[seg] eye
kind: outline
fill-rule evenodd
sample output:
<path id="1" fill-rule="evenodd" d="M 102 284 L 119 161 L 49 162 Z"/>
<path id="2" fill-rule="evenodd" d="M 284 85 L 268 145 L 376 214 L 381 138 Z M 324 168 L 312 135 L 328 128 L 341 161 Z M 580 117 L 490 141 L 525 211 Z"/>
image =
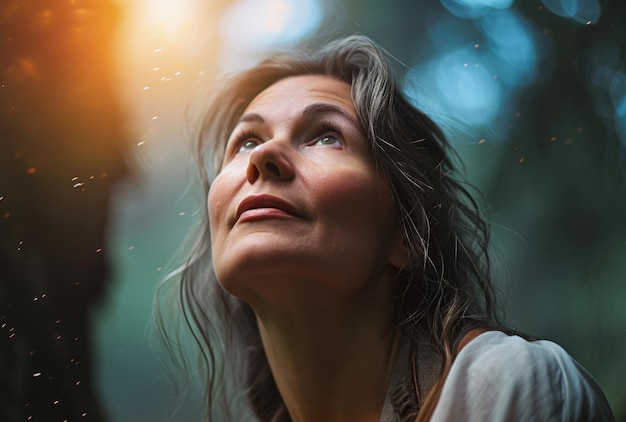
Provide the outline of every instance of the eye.
<path id="1" fill-rule="evenodd" d="M 328 120 L 323 120 L 316 123 L 311 132 L 317 135 L 313 138 L 314 140 L 308 145 L 315 146 L 340 146 L 344 145 L 345 138 L 344 137 L 344 127 L 336 122 Z"/>
<path id="2" fill-rule="evenodd" d="M 261 139 L 255 131 L 251 130 L 244 130 L 234 133 L 228 143 L 227 148 L 230 152 L 230 154 L 235 155 L 241 153 L 249 152 L 262 143 Z"/>
<path id="3" fill-rule="evenodd" d="M 247 152 L 252 150 L 261 143 L 257 140 L 247 140 L 243 142 L 242 142 L 237 152 L 241 153 L 242 152 Z"/>
<path id="4" fill-rule="evenodd" d="M 336 136 L 332 135 L 324 135 L 312 144 L 315 145 L 326 146 L 333 145 L 340 145 L 341 141 Z"/>

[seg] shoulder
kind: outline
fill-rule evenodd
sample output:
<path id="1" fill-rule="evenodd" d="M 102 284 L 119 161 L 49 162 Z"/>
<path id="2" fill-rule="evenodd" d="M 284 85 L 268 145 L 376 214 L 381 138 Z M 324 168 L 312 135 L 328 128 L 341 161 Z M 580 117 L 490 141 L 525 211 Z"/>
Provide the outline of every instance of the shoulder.
<path id="1" fill-rule="evenodd" d="M 612 420 L 610 409 L 598 385 L 588 373 L 557 344 L 546 340 L 528 341 L 518 336 L 513 336 L 497 331 L 490 331 L 480 335 L 466 345 L 456 358 L 446 379 L 439 402 L 433 416 L 432 421 L 445 420 L 490 421 L 503 420 L 582 421 L 601 421 Z"/>

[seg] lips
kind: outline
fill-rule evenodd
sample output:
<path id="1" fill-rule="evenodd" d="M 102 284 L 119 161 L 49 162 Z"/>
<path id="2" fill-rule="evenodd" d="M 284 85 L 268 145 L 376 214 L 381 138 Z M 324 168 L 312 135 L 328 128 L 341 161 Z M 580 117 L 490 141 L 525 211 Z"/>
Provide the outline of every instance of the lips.
<path id="1" fill-rule="evenodd" d="M 297 210 L 295 206 L 284 200 L 275 196 L 264 194 L 257 195 L 251 195 L 244 198 L 240 203 L 237 209 L 235 221 L 242 220 L 242 215 L 249 218 L 263 218 L 285 216 L 297 217 L 298 218 L 302 217 L 301 213 Z"/>

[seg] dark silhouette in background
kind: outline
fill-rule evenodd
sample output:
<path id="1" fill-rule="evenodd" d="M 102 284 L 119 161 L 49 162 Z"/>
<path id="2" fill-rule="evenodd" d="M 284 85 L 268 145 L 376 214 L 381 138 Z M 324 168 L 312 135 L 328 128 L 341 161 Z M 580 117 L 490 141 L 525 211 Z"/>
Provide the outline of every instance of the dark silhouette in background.
<path id="1" fill-rule="evenodd" d="M 117 107 L 111 55 L 112 36 L 118 17 L 115 1 L 95 0 L 51 2 L 9 0 L 0 5 L 0 40 L 1 46 L 0 85 L 0 421 L 46 421 L 107 420 L 92 385 L 89 322 L 90 312 L 107 290 L 108 254 L 104 240 L 111 186 L 127 172 L 122 155 L 124 138 L 120 113 Z"/>

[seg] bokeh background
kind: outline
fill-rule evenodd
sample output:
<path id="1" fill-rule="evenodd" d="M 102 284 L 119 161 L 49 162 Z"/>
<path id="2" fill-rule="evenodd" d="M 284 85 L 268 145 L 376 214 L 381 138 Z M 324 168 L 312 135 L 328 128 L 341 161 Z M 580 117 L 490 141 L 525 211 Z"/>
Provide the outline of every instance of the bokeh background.
<path id="1" fill-rule="evenodd" d="M 626 3 L 621 0 L 200 0 L 68 0 L 48 2 L 6 0 L 0 8 L 2 43 L 1 84 L 0 229 L 3 265 L 0 288 L 0 363 L 2 420 L 68 420 L 164 421 L 174 392 L 149 335 L 153 296 L 160 281 L 181 262 L 184 239 L 193 232 L 202 201 L 193 182 L 188 150 L 198 112 L 215 76 L 253 65 L 265 52 L 313 38 L 324 40 L 340 34 L 365 33 L 386 48 L 407 67 L 406 92 L 445 129 L 465 164 L 466 177 L 484 194 L 481 201 L 492 220 L 495 278 L 506 311 L 506 321 L 515 328 L 558 342 L 596 378 L 605 391 L 618 420 L 626 421 L 626 102 Z M 200 420 L 198 395 L 193 392 L 174 420 Z"/>

